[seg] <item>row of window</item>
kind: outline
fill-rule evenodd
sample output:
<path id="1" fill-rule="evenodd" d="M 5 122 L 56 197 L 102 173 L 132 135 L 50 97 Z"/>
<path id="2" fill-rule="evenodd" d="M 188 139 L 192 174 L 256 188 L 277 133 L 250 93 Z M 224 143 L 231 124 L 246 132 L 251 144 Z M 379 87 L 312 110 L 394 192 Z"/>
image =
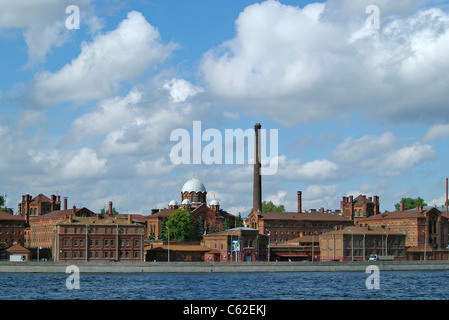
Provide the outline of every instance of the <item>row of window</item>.
<path id="1" fill-rule="evenodd" d="M 15 231 L 11 231 L 11 235 L 15 235 L 17 233 Z M 9 235 L 10 234 L 9 231 L 5 231 L 5 235 Z M 19 235 L 22 235 L 22 231 L 19 231 Z M 4 232 L 0 231 L 0 235 L 3 235 L 3 233 Z"/>
<path id="2" fill-rule="evenodd" d="M 14 223 L 8 224 L 10 223 L 0 223 L 0 228 L 5 227 L 5 228 L 8 227 L 13 227 L 11 228 L 18 227 L 24 227 L 24 224 L 20 223 L 17 224 L 17 225 Z"/>
<path id="3" fill-rule="evenodd" d="M 103 233 L 106 234 L 115 234 L 117 229 L 118 228 L 107 228 L 109 227 L 102 228 L 94 227 L 96 228 L 90 227 L 92 228 L 88 228 L 88 233 L 95 234 Z M 133 230 L 131 229 L 134 229 L 134 234 L 139 234 L 139 228 L 120 228 L 119 231 L 120 234 L 131 234 Z M 75 234 L 84 234 L 86 230 L 82 227 L 79 228 L 75 227 L 74 229 L 70 228 Z M 64 229 L 64 233 L 69 233 L 69 228 L 65 228 Z"/>
<path id="4" fill-rule="evenodd" d="M 103 243 L 104 247 L 113 246 L 115 245 L 115 241 L 112 239 L 105 239 Z M 83 239 L 77 240 L 79 239 L 73 239 L 72 242 L 73 240 L 72 246 L 75 247 L 79 245 L 80 246 L 84 246 L 84 241 Z M 120 246 L 123 247 L 125 246 L 128 247 L 130 246 L 130 241 L 128 240 L 120 240 Z M 94 240 L 90 239 L 89 242 L 89 246 L 93 246 L 95 243 L 95 246 L 99 246 L 99 240 Z M 70 241 L 66 238 L 63 243 L 65 247 L 68 247 Z M 137 240 L 134 240 L 134 247 L 138 247 L 139 245 L 139 240 L 135 239 Z"/>
<path id="5" fill-rule="evenodd" d="M 267 227 L 306 227 L 308 226 L 304 223 L 279 223 L 279 225 L 276 223 L 267 223 Z M 308 227 L 313 227 L 330 228 L 334 228 L 335 226 L 335 224 L 329 224 L 319 223 L 321 224 L 315 223 L 310 223 L 309 222 Z"/>
<path id="6" fill-rule="evenodd" d="M 109 251 L 103 251 L 101 252 L 89 252 L 88 254 L 88 258 L 99 258 L 114 259 L 115 257 L 115 252 L 113 251 L 107 252 Z M 73 251 L 71 257 L 70 257 L 69 252 L 65 251 L 64 253 L 63 251 L 63 258 L 68 259 L 66 258 L 85 258 L 85 255 L 83 251 L 77 252 L 78 251 Z M 120 252 L 119 255 L 120 259 L 127 258 L 127 259 L 132 256 L 136 259 L 140 258 L 139 257 L 139 252 L 134 252 L 131 256 L 129 252 L 122 253 L 124 252 Z"/>

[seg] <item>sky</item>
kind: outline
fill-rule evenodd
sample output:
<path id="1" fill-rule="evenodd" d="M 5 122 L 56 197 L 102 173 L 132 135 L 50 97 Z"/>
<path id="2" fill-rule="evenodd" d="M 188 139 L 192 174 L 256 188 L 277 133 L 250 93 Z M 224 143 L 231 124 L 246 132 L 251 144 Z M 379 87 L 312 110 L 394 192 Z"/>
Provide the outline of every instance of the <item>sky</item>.
<path id="1" fill-rule="evenodd" d="M 249 151 L 245 163 L 174 163 L 169 155 L 178 142 L 170 138 L 177 128 L 192 132 L 195 123 L 200 123 L 202 132 L 211 129 L 225 136 L 226 130 L 251 129 L 259 122 L 263 129 L 277 131 L 276 173 L 262 176 L 262 199 L 286 206 L 286 211 L 297 211 L 297 191 L 302 191 L 303 209 L 339 209 L 342 196 L 380 196 L 380 211 L 390 211 L 404 197 L 421 197 L 430 205 L 444 205 L 449 151 L 449 2 L 436 0 L 330 0 L 317 2 L 302 0 L 264 1 L 186 0 L 39 0 L 1 0 L 0 5 L 0 194 L 6 194 L 6 205 L 16 211 L 22 195 L 55 194 L 68 198 L 69 206 L 86 207 L 97 213 L 111 201 L 118 212 L 149 215 L 153 208 L 164 209 L 173 198 L 180 203 L 182 185 L 194 176 L 205 184 L 209 202 L 215 198 L 227 212 L 247 216 L 252 206 L 253 171 Z M 79 26 L 76 25 L 77 12 L 66 9 L 72 5 L 79 9 Z M 374 2 L 378 11 L 366 10 Z M 205 148 L 210 140 L 204 140 L 200 147 Z"/>

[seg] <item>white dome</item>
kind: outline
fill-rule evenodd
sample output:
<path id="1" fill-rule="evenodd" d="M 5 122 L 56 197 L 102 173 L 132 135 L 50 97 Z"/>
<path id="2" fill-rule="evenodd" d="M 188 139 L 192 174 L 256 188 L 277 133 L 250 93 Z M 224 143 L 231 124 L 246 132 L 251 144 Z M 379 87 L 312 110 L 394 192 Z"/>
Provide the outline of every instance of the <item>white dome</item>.
<path id="1" fill-rule="evenodd" d="M 189 199 L 185 199 L 182 201 L 182 205 L 187 205 L 185 204 L 189 205 L 191 204 L 191 203 Z"/>
<path id="2" fill-rule="evenodd" d="M 178 204 L 175 200 L 171 200 L 169 204 L 169 206 L 177 206 Z"/>
<path id="3" fill-rule="evenodd" d="M 218 200 L 215 199 L 211 201 L 210 205 L 213 205 L 218 206 L 219 204 Z"/>
<path id="4" fill-rule="evenodd" d="M 192 192 L 206 192 L 206 189 L 203 183 L 197 179 L 196 178 L 192 178 L 183 185 L 181 193 L 188 192 L 188 193 Z"/>

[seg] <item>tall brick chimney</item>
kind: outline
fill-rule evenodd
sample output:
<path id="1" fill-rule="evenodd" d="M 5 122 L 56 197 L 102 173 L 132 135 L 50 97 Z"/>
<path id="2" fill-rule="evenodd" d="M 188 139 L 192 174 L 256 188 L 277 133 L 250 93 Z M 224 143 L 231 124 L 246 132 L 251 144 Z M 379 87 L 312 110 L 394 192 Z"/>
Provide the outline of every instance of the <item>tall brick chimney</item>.
<path id="1" fill-rule="evenodd" d="M 400 204 L 400 208 L 399 211 L 404 211 L 404 204 L 401 200 Z"/>
<path id="2" fill-rule="evenodd" d="M 262 193 L 261 176 L 260 172 L 261 168 L 260 159 L 260 142 L 259 138 L 261 126 L 260 123 L 256 123 L 254 127 L 255 133 L 255 148 L 254 157 L 255 159 L 254 166 L 253 193 L 253 210 L 258 212 L 262 212 Z"/>
<path id="3" fill-rule="evenodd" d="M 448 188 L 448 178 L 446 178 L 446 217 L 448 214 L 448 202 L 447 204 L 448 200 L 448 191 L 449 193 Z"/>
<path id="4" fill-rule="evenodd" d="M 297 193 L 297 203 L 298 209 L 297 209 L 298 211 L 296 212 L 301 213 L 302 211 L 302 193 L 303 192 L 299 191 Z"/>
<path id="5" fill-rule="evenodd" d="M 66 210 L 68 209 L 67 204 L 67 197 L 64 197 L 63 205 L 63 209 Z"/>
<path id="6" fill-rule="evenodd" d="M 109 201 L 109 203 L 108 214 L 111 215 L 113 214 L 113 205 L 112 201 Z"/>

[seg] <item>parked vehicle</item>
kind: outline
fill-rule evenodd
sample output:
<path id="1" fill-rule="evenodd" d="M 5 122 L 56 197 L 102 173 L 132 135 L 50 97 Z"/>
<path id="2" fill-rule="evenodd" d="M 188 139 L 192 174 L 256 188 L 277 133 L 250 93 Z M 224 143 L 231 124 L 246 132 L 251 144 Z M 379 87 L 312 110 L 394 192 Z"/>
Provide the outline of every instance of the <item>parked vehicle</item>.
<path id="1" fill-rule="evenodd" d="M 376 254 L 372 254 L 371 256 L 370 254 L 369 261 L 377 261 L 379 260 L 379 256 Z"/>

